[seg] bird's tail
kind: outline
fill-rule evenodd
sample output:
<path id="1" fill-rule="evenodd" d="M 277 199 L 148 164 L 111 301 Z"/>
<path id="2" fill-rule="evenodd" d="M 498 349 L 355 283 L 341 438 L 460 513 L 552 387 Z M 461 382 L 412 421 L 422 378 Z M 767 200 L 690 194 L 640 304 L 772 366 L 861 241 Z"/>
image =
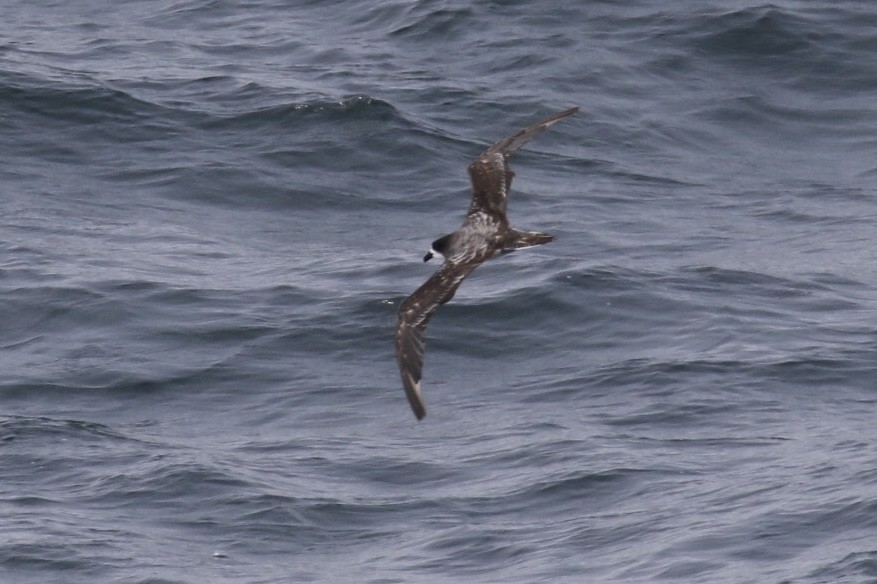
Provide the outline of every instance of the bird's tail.
<path id="1" fill-rule="evenodd" d="M 553 236 L 546 233 L 522 231 L 511 229 L 505 242 L 502 251 L 506 253 L 520 249 L 546 244 L 553 240 Z"/>

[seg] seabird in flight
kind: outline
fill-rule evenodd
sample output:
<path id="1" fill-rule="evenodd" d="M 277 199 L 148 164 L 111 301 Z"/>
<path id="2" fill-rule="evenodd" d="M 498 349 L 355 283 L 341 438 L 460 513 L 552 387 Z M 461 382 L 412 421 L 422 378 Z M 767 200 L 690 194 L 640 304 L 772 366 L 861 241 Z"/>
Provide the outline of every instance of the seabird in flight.
<path id="1" fill-rule="evenodd" d="M 511 227 L 507 218 L 507 200 L 514 174 L 507 165 L 509 157 L 535 136 L 559 121 L 576 113 L 578 108 L 574 107 L 553 115 L 494 144 L 475 159 L 468 169 L 474 192 L 465 220 L 459 229 L 434 241 L 424 258 L 424 263 L 435 256 L 443 256 L 444 262 L 438 271 L 402 302 L 398 315 L 398 322 L 395 337 L 395 350 L 406 395 L 416 417 L 422 420 L 426 412 L 420 384 L 424 354 L 425 332 L 428 321 L 440 306 L 452 299 L 461 282 L 477 267 L 494 256 L 550 242 L 554 237 L 545 233 L 521 231 Z"/>

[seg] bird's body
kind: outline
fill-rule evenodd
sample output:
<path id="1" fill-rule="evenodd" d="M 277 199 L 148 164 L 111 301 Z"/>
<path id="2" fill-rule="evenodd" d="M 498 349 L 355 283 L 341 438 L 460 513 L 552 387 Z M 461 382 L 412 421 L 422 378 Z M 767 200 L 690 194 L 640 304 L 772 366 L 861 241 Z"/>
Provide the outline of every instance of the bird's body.
<path id="1" fill-rule="evenodd" d="M 560 120 L 574 114 L 579 109 L 575 107 L 553 115 L 494 144 L 473 161 L 469 168 L 474 193 L 463 225 L 457 230 L 434 241 L 424 261 L 440 254 L 445 259 L 440 269 L 412 294 L 403 301 L 400 307 L 395 338 L 396 354 L 406 395 L 417 418 L 422 419 L 426 412 L 420 385 L 427 323 L 438 307 L 452 299 L 462 280 L 482 263 L 499 254 L 550 242 L 554 238 L 545 233 L 520 231 L 511 227 L 506 216 L 509 192 L 514 174 L 508 166 L 508 158 L 533 137 Z"/>

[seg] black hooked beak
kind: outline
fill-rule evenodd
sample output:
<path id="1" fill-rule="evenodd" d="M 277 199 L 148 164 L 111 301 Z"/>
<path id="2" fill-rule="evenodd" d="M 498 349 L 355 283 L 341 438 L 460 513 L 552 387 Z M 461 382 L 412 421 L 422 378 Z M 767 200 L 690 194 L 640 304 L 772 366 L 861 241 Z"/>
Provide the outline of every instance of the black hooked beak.
<path id="1" fill-rule="evenodd" d="M 427 252 L 423 259 L 424 262 L 426 262 L 433 258 L 434 256 L 432 252 L 430 251 L 431 252 Z"/>

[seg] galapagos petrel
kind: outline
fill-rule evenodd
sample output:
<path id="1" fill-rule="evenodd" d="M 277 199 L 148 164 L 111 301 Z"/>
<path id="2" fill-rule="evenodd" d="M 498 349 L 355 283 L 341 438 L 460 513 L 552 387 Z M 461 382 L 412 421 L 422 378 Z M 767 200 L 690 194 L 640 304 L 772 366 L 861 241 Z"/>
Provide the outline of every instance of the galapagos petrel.
<path id="1" fill-rule="evenodd" d="M 405 393 L 415 415 L 419 421 L 427 414 L 420 385 L 424 354 L 425 332 L 428 321 L 440 306 L 452 299 L 461 282 L 477 267 L 494 256 L 550 242 L 554 237 L 544 233 L 517 230 L 510 225 L 507 216 L 507 201 L 514 174 L 508 166 L 508 158 L 535 136 L 559 121 L 576 113 L 579 107 L 574 107 L 553 115 L 494 144 L 477 157 L 468 168 L 474 192 L 465 220 L 459 229 L 434 241 L 424 258 L 424 263 L 435 256 L 444 257 L 444 263 L 425 283 L 403 301 L 400 307 L 395 338 L 395 349 Z"/>

